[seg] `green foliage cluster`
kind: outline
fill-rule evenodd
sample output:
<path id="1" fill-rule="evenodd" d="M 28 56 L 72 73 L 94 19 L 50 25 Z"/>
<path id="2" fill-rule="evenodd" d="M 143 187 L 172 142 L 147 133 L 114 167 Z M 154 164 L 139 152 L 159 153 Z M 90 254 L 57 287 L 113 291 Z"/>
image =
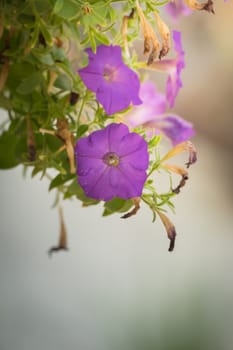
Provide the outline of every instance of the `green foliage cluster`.
<path id="1" fill-rule="evenodd" d="M 0 144 L 0 169 L 9 169 L 21 164 L 30 169 L 32 177 L 38 174 L 41 178 L 45 176 L 50 179 L 49 190 L 57 190 L 66 199 L 74 197 L 80 200 L 84 206 L 98 204 L 96 200 L 86 197 L 77 182 L 76 175 L 70 172 L 70 164 L 65 150 L 59 151 L 64 144 L 64 140 L 56 131 L 59 120 L 68 120 L 67 130 L 73 138 L 73 142 L 92 131 L 105 125 L 106 116 L 104 110 L 95 99 L 94 94 L 87 90 L 75 71 L 86 62 L 85 48 L 91 47 L 94 52 L 99 44 L 122 44 L 122 38 L 119 29 L 120 23 L 119 19 L 130 12 L 135 5 L 135 0 L 124 1 L 117 5 L 117 1 L 108 0 L 104 1 L 92 0 L 87 1 L 75 0 L 0 0 L 0 108 L 5 110 L 8 116 L 1 125 Z M 171 185 L 166 195 L 160 195 L 156 193 L 152 184 L 152 180 L 148 180 L 145 187 L 148 192 L 141 198 L 150 206 L 155 216 L 156 208 L 161 208 L 165 205 L 174 208 L 170 200 L 174 195 Z M 128 211 L 133 205 L 132 200 L 115 199 L 104 204 L 104 217 L 116 212 L 121 213 Z M 157 1 L 141 1 L 147 13 L 166 3 Z M 139 29 L 138 22 L 136 18 L 127 38 L 129 43 L 138 37 Z M 149 142 L 149 151 L 153 153 L 161 139 L 157 136 Z M 155 161 L 151 163 L 150 170 L 151 174 L 160 167 L 158 155 L 154 154 Z M 126 64 L 133 66 L 137 64 L 134 56 L 132 60 Z M 51 168 L 54 175 L 49 174 Z M 51 133 L 42 132 L 43 129 Z"/>

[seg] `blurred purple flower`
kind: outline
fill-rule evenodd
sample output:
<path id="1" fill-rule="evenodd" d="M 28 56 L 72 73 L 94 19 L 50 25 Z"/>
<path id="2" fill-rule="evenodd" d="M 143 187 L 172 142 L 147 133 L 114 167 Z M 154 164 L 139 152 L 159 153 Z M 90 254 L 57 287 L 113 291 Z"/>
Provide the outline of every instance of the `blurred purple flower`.
<path id="1" fill-rule="evenodd" d="M 110 200 L 114 197 L 119 197 L 124 199 L 128 199 L 141 196 L 143 187 L 147 177 L 146 171 L 148 167 L 148 153 L 147 144 L 143 137 L 135 133 L 130 133 L 128 127 L 123 124 L 113 124 L 108 125 L 106 128 L 94 132 L 87 137 L 79 139 L 75 148 L 76 156 L 78 181 L 87 196 L 98 200 L 102 200 L 106 201 Z"/>
<path id="2" fill-rule="evenodd" d="M 124 121 L 130 126 L 134 128 L 140 125 L 144 127 L 153 129 L 156 134 L 161 133 L 168 137 L 174 146 L 182 142 L 190 139 L 194 134 L 194 130 L 192 124 L 179 116 L 174 114 L 166 114 L 166 100 L 165 96 L 157 92 L 155 85 L 151 82 L 146 82 L 141 85 L 140 94 L 143 104 L 137 107 L 134 107 L 129 113 L 124 116 Z"/>
<path id="3" fill-rule="evenodd" d="M 141 102 L 138 95 L 139 94 L 140 82 L 137 74 L 124 64 L 122 60 L 121 47 L 119 46 L 109 46 L 101 45 L 97 47 L 96 55 L 91 49 L 86 49 L 89 59 L 88 66 L 79 70 L 80 76 L 87 88 L 96 93 L 96 98 L 103 106 L 107 114 L 110 115 L 120 111 L 128 107 L 131 102 L 136 105 L 140 104 Z"/>
<path id="4" fill-rule="evenodd" d="M 175 0 L 173 1 L 168 3 L 165 7 L 166 12 L 170 15 L 173 20 L 176 21 L 178 20 L 180 16 L 187 16 L 191 14 L 192 12 L 192 10 L 185 4 L 183 0 Z"/>
<path id="5" fill-rule="evenodd" d="M 173 59 L 162 59 L 164 60 L 154 62 L 151 66 L 155 69 L 162 71 L 168 72 L 168 77 L 166 85 L 166 96 L 170 107 L 173 107 L 175 103 L 175 100 L 179 91 L 182 86 L 182 82 L 180 77 L 182 69 L 185 67 L 184 56 L 184 52 L 182 46 L 181 37 L 181 33 L 178 31 L 173 31 L 172 35 L 173 35 L 174 48 L 177 54 L 177 56 Z"/>

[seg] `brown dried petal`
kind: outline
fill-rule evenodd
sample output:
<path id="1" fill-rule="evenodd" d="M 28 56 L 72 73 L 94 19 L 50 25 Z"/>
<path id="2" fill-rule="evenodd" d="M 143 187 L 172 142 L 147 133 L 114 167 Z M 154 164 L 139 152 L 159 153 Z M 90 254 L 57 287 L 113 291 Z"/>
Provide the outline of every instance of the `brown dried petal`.
<path id="1" fill-rule="evenodd" d="M 160 35 L 161 35 L 162 39 L 162 48 L 160 51 L 159 55 L 159 59 L 160 59 L 165 56 L 166 56 L 169 51 L 170 47 L 170 31 L 168 27 L 158 14 L 157 12 L 154 12 L 154 15 L 156 19 Z"/>
<path id="2" fill-rule="evenodd" d="M 189 7 L 194 10 L 204 10 L 210 13 L 212 13 L 214 14 L 213 2 L 212 0 L 208 0 L 208 1 L 204 3 L 200 3 L 199 1 L 193 0 L 184 0 L 188 7 Z"/>
<path id="3" fill-rule="evenodd" d="M 140 199 L 141 201 L 140 197 L 134 197 L 136 198 L 132 198 L 132 200 L 134 204 L 134 208 L 129 212 L 123 215 L 121 218 L 125 219 L 137 214 L 137 213 L 140 208 Z"/>
<path id="4" fill-rule="evenodd" d="M 60 227 L 60 232 L 58 244 L 57 246 L 54 246 L 49 249 L 48 254 L 51 256 L 53 252 L 57 252 L 61 250 L 68 250 L 67 243 L 67 233 L 64 221 L 63 212 L 61 207 L 59 207 L 59 211 Z"/>
<path id="5" fill-rule="evenodd" d="M 167 232 L 168 239 L 170 240 L 169 248 L 168 250 L 169 252 L 173 251 L 175 246 L 176 232 L 175 226 L 173 224 L 170 220 L 165 214 L 158 210 L 156 210 L 156 211 L 160 218 Z"/>

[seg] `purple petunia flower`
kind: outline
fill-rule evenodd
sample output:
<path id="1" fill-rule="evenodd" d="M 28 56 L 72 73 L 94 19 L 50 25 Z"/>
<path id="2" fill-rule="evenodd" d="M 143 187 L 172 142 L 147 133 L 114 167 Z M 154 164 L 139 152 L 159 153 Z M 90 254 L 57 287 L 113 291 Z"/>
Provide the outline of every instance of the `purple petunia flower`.
<path id="1" fill-rule="evenodd" d="M 190 139 L 194 134 L 193 127 L 191 123 L 186 121 L 182 118 L 174 114 L 166 114 L 166 100 L 165 96 L 157 92 L 155 85 L 151 82 L 146 82 L 141 85 L 140 94 L 143 104 L 137 107 L 135 107 L 127 114 L 124 117 L 125 122 L 130 126 L 134 128 L 140 125 L 144 126 L 145 128 L 149 128 L 153 129 L 155 133 L 162 133 L 171 140 L 174 147 L 177 144 Z"/>
<path id="2" fill-rule="evenodd" d="M 86 49 L 89 59 L 89 63 L 87 67 L 79 70 L 80 76 L 87 88 L 96 93 L 96 98 L 103 106 L 107 114 L 110 115 L 123 110 L 129 106 L 131 102 L 135 105 L 142 103 L 138 95 L 139 94 L 140 82 L 137 74 L 124 64 L 122 60 L 121 47 L 119 46 L 109 46 L 101 45 L 97 47 L 96 55 L 91 49 Z"/>
<path id="3" fill-rule="evenodd" d="M 180 16 L 189 16 L 192 12 L 192 10 L 185 4 L 183 0 L 174 0 L 176 1 L 169 2 L 165 7 L 166 11 L 171 17 L 174 21 L 177 21 Z"/>
<path id="4" fill-rule="evenodd" d="M 79 139 L 75 147 L 78 181 L 87 196 L 99 200 L 108 201 L 115 197 L 124 199 L 128 199 L 141 196 L 143 187 L 147 177 L 146 171 L 148 167 L 149 159 L 147 145 L 146 141 L 139 135 L 135 133 L 130 133 L 128 127 L 122 123 L 118 124 L 112 123 L 105 128 L 94 132 L 87 137 Z"/>
<path id="5" fill-rule="evenodd" d="M 178 31 L 173 31 L 173 38 L 175 51 L 177 52 L 177 56 L 173 59 L 166 59 L 159 61 L 153 62 L 153 68 L 163 71 L 168 72 L 168 77 L 166 85 L 166 94 L 167 100 L 171 108 L 174 106 L 176 97 L 179 91 L 182 86 L 182 82 L 180 77 L 182 69 L 185 67 L 184 58 L 184 52 L 182 46 L 181 37 L 181 33 Z"/>

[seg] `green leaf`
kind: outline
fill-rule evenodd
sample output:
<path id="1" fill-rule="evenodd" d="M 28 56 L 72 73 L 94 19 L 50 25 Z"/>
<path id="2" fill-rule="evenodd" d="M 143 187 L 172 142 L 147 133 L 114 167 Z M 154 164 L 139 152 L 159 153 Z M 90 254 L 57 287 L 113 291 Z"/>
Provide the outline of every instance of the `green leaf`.
<path id="1" fill-rule="evenodd" d="M 5 95 L 0 95 L 0 107 L 7 110 L 11 110 L 12 108 L 12 104 L 11 100 L 4 96 Z"/>
<path id="2" fill-rule="evenodd" d="M 58 14 L 62 9 L 64 5 L 64 0 L 57 0 L 53 9 L 53 13 Z"/>
<path id="3" fill-rule="evenodd" d="M 126 200 L 119 198 L 115 198 L 110 201 L 106 202 L 104 205 L 105 210 L 103 214 L 104 216 L 109 215 L 115 212 L 123 213 L 124 212 L 128 211 L 133 205 L 133 204 L 132 200 Z"/>
<path id="4" fill-rule="evenodd" d="M 17 88 L 17 92 L 23 95 L 25 95 L 29 94 L 41 83 L 42 77 L 40 72 L 34 72 L 31 76 L 24 79 L 22 81 Z"/>
<path id="5" fill-rule="evenodd" d="M 78 17 L 80 13 L 80 4 L 73 0 L 66 0 L 62 4 L 57 5 L 61 8 L 55 13 L 59 16 L 65 18 L 63 19 L 71 20 Z"/>
<path id="6" fill-rule="evenodd" d="M 161 135 L 157 135 L 155 136 L 148 142 L 148 146 L 149 148 L 153 148 L 157 146 L 161 140 Z"/>
<path id="7" fill-rule="evenodd" d="M 96 46 L 95 35 L 91 29 L 89 31 L 89 39 L 91 46 L 93 52 L 96 53 Z"/>
<path id="8" fill-rule="evenodd" d="M 47 53 L 39 54 L 38 53 L 33 55 L 42 63 L 46 65 L 51 66 L 54 64 L 54 60 L 51 54 L 49 53 Z"/>
<path id="9" fill-rule="evenodd" d="M 67 191 L 64 196 L 64 199 L 71 198 L 69 197 L 75 196 L 80 200 L 82 201 L 84 206 L 94 205 L 99 203 L 100 202 L 92 198 L 87 197 L 82 189 L 78 183 L 77 179 L 75 179 L 70 186 L 69 186 Z"/>
<path id="10" fill-rule="evenodd" d="M 79 138 L 88 130 L 89 126 L 87 124 L 83 124 L 79 126 L 77 132 L 77 138 Z"/>
<path id="11" fill-rule="evenodd" d="M 13 64 L 10 66 L 9 75 L 7 81 L 7 87 L 13 92 L 17 89 L 18 85 L 22 82 L 22 80 L 27 78 L 31 76 L 34 72 L 35 74 L 35 67 L 31 64 L 27 62 L 21 61 L 21 62 Z"/>
<path id="12" fill-rule="evenodd" d="M 58 61 L 62 62 L 66 60 L 66 55 L 63 48 L 61 47 L 54 46 L 51 51 L 52 56 L 54 60 L 54 61 Z"/>
<path id="13" fill-rule="evenodd" d="M 39 33 L 39 29 L 38 25 L 36 25 L 33 32 L 32 36 L 28 45 L 28 47 L 33 48 L 36 44 L 38 39 Z"/>
<path id="14" fill-rule="evenodd" d="M 73 87 L 72 81 L 66 76 L 68 75 L 62 74 L 58 76 L 54 83 L 54 86 L 63 90 L 66 90 L 71 91 L 72 89 L 72 85 Z"/>
<path id="15" fill-rule="evenodd" d="M 35 166 L 32 172 L 31 177 L 33 178 L 34 177 L 39 173 L 43 171 L 43 168 L 40 166 Z"/>
<path id="16" fill-rule="evenodd" d="M 9 130 L 0 135 L 0 169 L 9 169 L 14 167 L 18 165 L 22 161 L 22 157 L 25 152 L 27 152 L 26 137 L 26 135 L 16 135 L 13 131 Z"/>
<path id="17" fill-rule="evenodd" d="M 108 216 L 113 214 L 113 212 L 106 208 L 105 208 L 102 214 L 102 216 L 105 216 L 103 217 Z"/>
<path id="18" fill-rule="evenodd" d="M 93 28 L 92 27 L 92 31 L 93 31 L 96 38 L 99 42 L 105 44 L 105 45 L 109 45 L 110 43 L 110 42 L 107 36 L 98 31 Z"/>
<path id="19" fill-rule="evenodd" d="M 33 27 L 33 26 L 35 23 L 35 16 L 33 15 L 22 14 L 24 13 L 20 14 L 18 17 L 18 20 L 21 24 L 26 25 L 29 27 Z"/>
<path id="20" fill-rule="evenodd" d="M 41 19 L 40 20 L 40 29 L 43 36 L 46 42 L 49 46 L 52 46 L 53 44 L 53 40 L 52 36 L 48 30 L 45 22 Z"/>
<path id="21" fill-rule="evenodd" d="M 49 187 L 49 191 L 53 189 L 54 188 L 58 187 L 68 181 L 74 178 L 77 175 L 72 174 L 62 175 L 63 174 L 58 174 L 51 182 Z"/>
<path id="22" fill-rule="evenodd" d="M 56 66 L 60 68 L 69 76 L 70 76 L 71 79 L 74 80 L 74 74 L 71 68 L 71 67 L 68 66 L 66 62 L 58 62 L 57 61 Z"/>

